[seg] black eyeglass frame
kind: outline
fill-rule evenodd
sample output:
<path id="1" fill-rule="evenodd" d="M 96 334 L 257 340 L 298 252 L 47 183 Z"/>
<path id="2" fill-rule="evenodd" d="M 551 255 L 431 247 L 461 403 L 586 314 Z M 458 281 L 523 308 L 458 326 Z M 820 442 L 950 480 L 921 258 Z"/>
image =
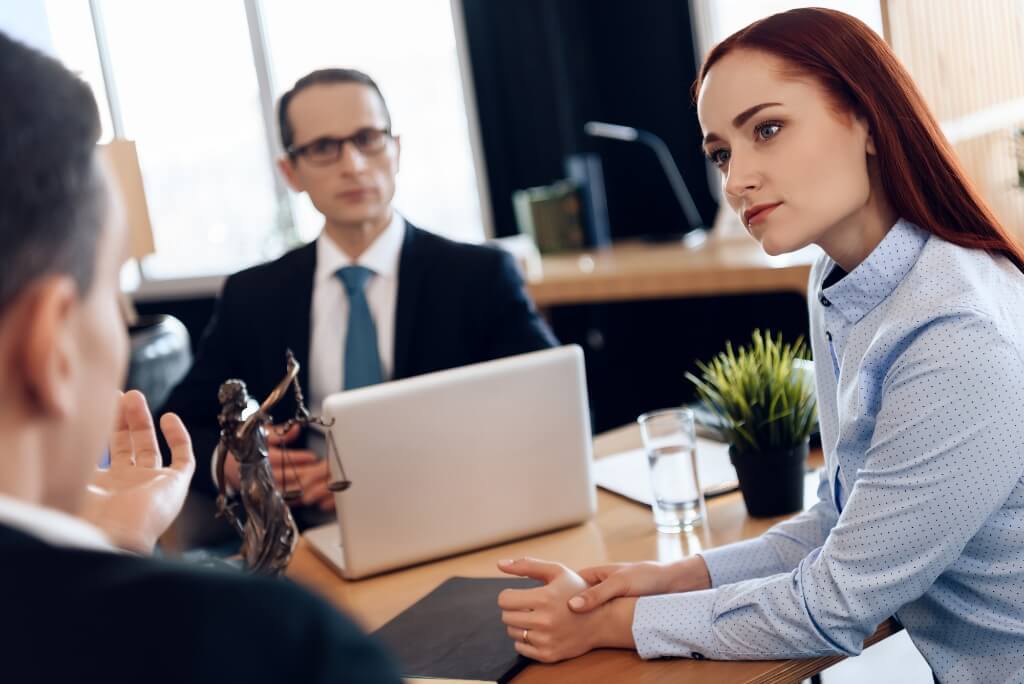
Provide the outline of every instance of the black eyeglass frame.
<path id="1" fill-rule="evenodd" d="M 372 156 L 383 152 L 389 142 L 394 139 L 390 128 L 363 127 L 348 137 L 322 136 L 301 145 L 291 145 L 285 151 L 293 161 L 301 157 L 314 166 L 325 166 L 337 162 L 341 157 L 346 143 L 351 143 L 363 156 Z M 336 152 L 331 157 L 313 161 L 309 153 L 312 147 L 324 143 L 332 143 L 337 145 Z M 373 146 L 367 147 L 369 143 L 364 138 L 371 133 L 381 136 L 382 144 L 378 147 Z"/>

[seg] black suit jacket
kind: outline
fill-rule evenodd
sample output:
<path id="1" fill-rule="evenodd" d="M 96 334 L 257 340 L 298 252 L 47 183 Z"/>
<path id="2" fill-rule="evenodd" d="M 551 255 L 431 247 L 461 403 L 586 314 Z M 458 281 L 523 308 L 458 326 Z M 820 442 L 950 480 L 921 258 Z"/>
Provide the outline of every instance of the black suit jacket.
<path id="1" fill-rule="evenodd" d="M 394 344 L 394 380 L 550 347 L 558 343 L 528 297 L 513 258 L 497 248 L 454 242 L 407 224 L 399 265 Z M 213 317 L 202 339 L 193 368 L 170 395 L 163 410 L 179 413 L 192 434 L 198 465 L 192 487 L 212 493 L 214 489 L 209 462 L 217 442 L 218 386 L 228 378 L 242 378 L 256 401 L 262 401 L 285 374 L 285 349 L 292 349 L 301 365 L 299 380 L 308 389 L 312 293 L 316 262 L 316 245 L 312 243 L 288 253 L 276 261 L 240 272 L 227 280 Z M 276 422 L 294 416 L 295 403 L 290 393 L 273 411 Z"/>
<path id="2" fill-rule="evenodd" d="M 377 643 L 323 601 L 285 579 L 258 578 L 230 570 L 208 570 L 128 555 L 55 547 L 0 524 L 0 607 L 0 651 L 6 656 L 0 666 L 0 680 L 7 682 L 209 682 L 217 684 L 233 682 L 281 684 L 285 682 L 354 683 L 399 682 L 397 671 Z"/>

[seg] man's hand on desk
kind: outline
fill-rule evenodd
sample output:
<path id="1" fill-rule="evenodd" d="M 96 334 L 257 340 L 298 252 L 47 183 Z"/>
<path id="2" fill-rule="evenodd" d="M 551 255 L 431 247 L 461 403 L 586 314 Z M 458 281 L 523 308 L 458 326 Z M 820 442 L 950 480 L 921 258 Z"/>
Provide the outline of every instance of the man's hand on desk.
<path id="1" fill-rule="evenodd" d="M 617 597 L 634 597 L 685 592 L 711 588 L 711 581 L 706 564 L 700 556 L 692 556 L 682 560 L 670 563 L 646 562 L 609 564 L 582 569 L 579 574 L 589 587 L 572 598 L 567 605 L 576 613 L 587 613 Z"/>
<path id="2" fill-rule="evenodd" d="M 498 601 L 509 637 L 514 640 L 517 653 L 541 662 L 555 662 L 575 657 L 600 647 L 635 648 L 632 635 L 632 624 L 635 599 L 627 598 L 608 602 L 599 609 L 583 614 L 574 614 L 568 607 L 568 600 L 586 587 L 585 581 L 577 574 L 561 564 L 526 558 L 513 561 L 503 561 L 498 564 L 499 569 L 509 574 L 537 579 L 545 582 L 544 586 L 521 590 L 508 589 L 499 594 Z"/>

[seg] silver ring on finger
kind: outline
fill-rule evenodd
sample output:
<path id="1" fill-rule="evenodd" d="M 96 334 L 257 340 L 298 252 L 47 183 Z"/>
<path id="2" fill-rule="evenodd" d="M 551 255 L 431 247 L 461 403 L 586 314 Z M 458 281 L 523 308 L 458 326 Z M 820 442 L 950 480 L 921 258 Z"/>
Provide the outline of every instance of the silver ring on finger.
<path id="1" fill-rule="evenodd" d="M 528 629 L 524 629 L 523 631 L 522 638 L 522 642 L 525 644 L 529 644 Z"/>

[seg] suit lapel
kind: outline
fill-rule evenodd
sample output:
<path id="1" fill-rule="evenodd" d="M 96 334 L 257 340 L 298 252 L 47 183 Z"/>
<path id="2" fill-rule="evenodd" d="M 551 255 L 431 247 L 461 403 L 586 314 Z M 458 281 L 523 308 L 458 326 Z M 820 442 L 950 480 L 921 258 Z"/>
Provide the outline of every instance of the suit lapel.
<path id="1" fill-rule="evenodd" d="M 316 241 L 298 250 L 296 261 L 285 276 L 283 289 L 285 293 L 284 337 L 285 348 L 292 350 L 300 364 L 299 381 L 304 393 L 308 392 L 309 382 L 311 309 L 316 263 Z M 284 358 L 280 361 L 283 377 L 284 371 Z"/>
<path id="2" fill-rule="evenodd" d="M 398 379 L 406 377 L 411 373 L 409 358 L 413 341 L 417 303 L 423 283 L 423 276 L 430 259 L 424 254 L 425 244 L 420 231 L 407 221 L 406 230 L 399 262 L 399 278 L 395 317 L 394 358 L 393 378 Z"/>

